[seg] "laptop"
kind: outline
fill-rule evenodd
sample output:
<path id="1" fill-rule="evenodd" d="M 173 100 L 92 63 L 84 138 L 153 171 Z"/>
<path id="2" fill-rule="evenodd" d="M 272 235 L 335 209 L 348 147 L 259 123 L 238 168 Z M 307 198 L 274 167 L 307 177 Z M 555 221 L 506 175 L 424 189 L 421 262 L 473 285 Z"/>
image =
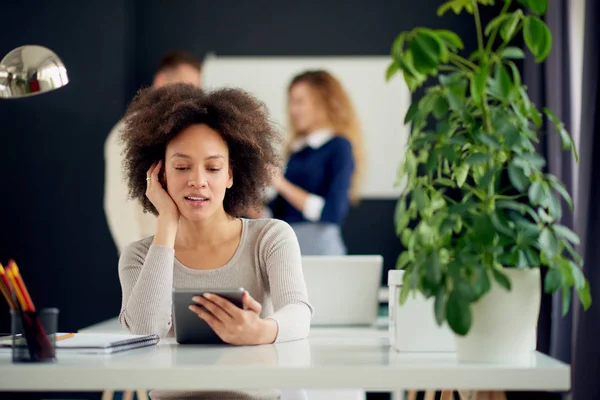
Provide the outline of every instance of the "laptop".
<path id="1" fill-rule="evenodd" d="M 378 292 L 380 288 L 383 265 L 383 257 L 379 255 L 348 255 L 346 256 L 302 256 L 303 270 L 306 283 L 309 301 L 314 309 L 314 313 L 311 326 L 371 326 L 377 321 L 379 305 Z"/>

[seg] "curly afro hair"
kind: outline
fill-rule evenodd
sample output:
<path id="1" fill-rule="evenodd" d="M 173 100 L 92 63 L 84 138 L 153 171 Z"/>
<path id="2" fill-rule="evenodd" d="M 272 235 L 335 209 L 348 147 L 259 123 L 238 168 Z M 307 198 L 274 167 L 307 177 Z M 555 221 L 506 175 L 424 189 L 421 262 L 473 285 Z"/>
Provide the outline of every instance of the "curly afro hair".
<path id="1" fill-rule="evenodd" d="M 184 129 L 195 124 L 205 124 L 219 133 L 227 144 L 229 151 L 229 160 L 234 182 L 233 186 L 227 190 L 224 199 L 224 209 L 227 214 L 237 217 L 243 215 L 250 208 L 259 206 L 262 202 L 264 188 L 270 183 L 272 167 L 277 167 L 281 164 L 275 148 L 281 141 L 279 134 L 270 121 L 266 106 L 245 91 L 238 89 L 223 89 L 207 92 L 188 84 L 173 84 L 158 88 L 148 88 L 140 90 L 129 106 L 124 119 L 125 125 L 121 138 L 124 143 L 124 158 L 123 165 L 129 189 L 129 198 L 138 200 L 142 203 L 144 211 L 158 216 L 157 210 L 145 195 L 146 187 L 146 173 L 153 163 L 164 158 L 167 144 Z"/>

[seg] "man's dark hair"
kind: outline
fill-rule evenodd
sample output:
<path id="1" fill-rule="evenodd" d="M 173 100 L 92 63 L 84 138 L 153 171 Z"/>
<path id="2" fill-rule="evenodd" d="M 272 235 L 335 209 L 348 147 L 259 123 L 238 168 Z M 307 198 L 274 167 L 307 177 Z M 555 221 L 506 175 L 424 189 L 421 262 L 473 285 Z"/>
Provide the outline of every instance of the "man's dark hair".
<path id="1" fill-rule="evenodd" d="M 188 52 L 184 51 L 172 51 L 165 54 L 160 60 L 158 64 L 156 69 L 156 73 L 158 73 L 168 69 L 176 68 L 181 65 L 188 65 L 200 71 L 201 71 L 202 64 L 199 58 L 192 54 Z"/>

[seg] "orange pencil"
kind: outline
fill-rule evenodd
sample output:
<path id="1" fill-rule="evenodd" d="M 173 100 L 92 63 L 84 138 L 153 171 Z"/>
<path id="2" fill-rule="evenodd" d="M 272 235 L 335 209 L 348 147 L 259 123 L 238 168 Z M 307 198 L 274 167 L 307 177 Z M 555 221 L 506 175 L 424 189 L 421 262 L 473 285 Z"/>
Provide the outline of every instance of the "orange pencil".
<path id="1" fill-rule="evenodd" d="M 73 337 L 76 335 L 73 333 L 67 333 L 69 334 L 60 335 L 56 336 L 55 340 L 57 341 Z"/>
<path id="2" fill-rule="evenodd" d="M 14 260 L 10 260 L 8 265 L 12 265 L 12 272 L 15 278 L 15 280 L 27 305 L 29 311 L 35 311 L 35 307 L 19 272 L 18 266 Z"/>
<path id="3" fill-rule="evenodd" d="M 12 293 L 10 287 L 10 285 L 7 279 L 5 271 L 1 263 L 0 264 L 0 290 L 6 299 L 11 309 L 14 310 L 16 309 L 16 305 L 12 297 Z"/>
<path id="4" fill-rule="evenodd" d="M 4 296 L 9 305 L 9 306 L 12 310 L 16 310 L 16 306 L 10 294 L 5 286 L 1 281 L 0 284 L 0 290 Z"/>
<path id="5" fill-rule="evenodd" d="M 11 265 L 8 265 L 6 269 L 6 274 L 10 282 L 12 287 L 12 291 L 14 292 L 21 307 L 22 312 L 23 311 L 28 311 L 27 304 L 22 294 L 21 293 L 19 288 L 17 284 L 12 270 Z"/>
<path id="6" fill-rule="evenodd" d="M 1 263 L 0 265 L 0 278 L 9 292 L 11 291 L 11 287 L 10 283 L 6 274 L 6 272 Z"/>

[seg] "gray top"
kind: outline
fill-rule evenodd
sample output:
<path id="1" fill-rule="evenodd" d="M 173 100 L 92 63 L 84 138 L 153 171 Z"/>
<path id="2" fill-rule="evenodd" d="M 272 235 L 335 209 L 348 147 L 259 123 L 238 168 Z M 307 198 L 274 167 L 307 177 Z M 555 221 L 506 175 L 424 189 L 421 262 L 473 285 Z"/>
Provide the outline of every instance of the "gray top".
<path id="1" fill-rule="evenodd" d="M 196 270 L 188 268 L 175 258 L 174 248 L 152 244 L 153 237 L 149 237 L 128 245 L 124 250 L 119 261 L 119 276 L 122 288 L 122 305 L 119 317 L 120 324 L 134 334 L 157 334 L 162 336 L 173 336 L 172 311 L 172 289 L 230 288 L 243 287 L 263 306 L 261 317 L 274 319 L 278 325 L 277 342 L 291 341 L 308 337 L 313 308 L 309 304 L 302 268 L 300 248 L 294 232 L 287 223 L 274 219 L 242 219 L 242 233 L 238 248 L 228 263 L 216 269 L 208 270 Z"/>

